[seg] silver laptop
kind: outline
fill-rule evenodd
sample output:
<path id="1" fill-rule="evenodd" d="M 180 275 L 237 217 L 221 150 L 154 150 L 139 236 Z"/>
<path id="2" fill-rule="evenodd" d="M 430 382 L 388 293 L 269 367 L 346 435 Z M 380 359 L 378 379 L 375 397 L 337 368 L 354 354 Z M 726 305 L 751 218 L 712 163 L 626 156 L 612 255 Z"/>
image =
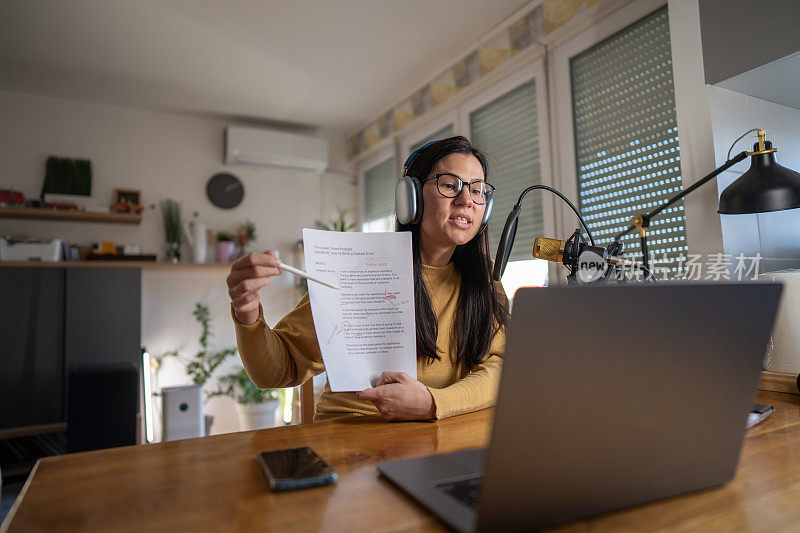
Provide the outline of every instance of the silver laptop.
<path id="1" fill-rule="evenodd" d="M 533 288 L 522 288 L 516 293 L 490 447 L 378 464 L 383 475 L 457 531 L 539 529 L 640 503 L 725 484 L 733 477 L 760 376 L 761 363 L 772 328 L 782 288 L 781 284 L 725 284 L 719 283 Z"/>

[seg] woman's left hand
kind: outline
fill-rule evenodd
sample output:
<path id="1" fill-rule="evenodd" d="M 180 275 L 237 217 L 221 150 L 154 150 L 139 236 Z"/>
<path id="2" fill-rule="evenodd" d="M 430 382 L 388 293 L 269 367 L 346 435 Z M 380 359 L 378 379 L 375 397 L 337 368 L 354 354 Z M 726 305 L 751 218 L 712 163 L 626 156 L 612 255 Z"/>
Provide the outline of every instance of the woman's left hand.
<path id="1" fill-rule="evenodd" d="M 375 386 L 357 393 L 356 397 L 361 400 L 368 400 L 372 402 L 384 418 L 391 420 L 429 420 L 435 417 L 436 408 L 434 400 L 428 388 L 420 382 L 403 372 L 387 372 L 382 373 Z"/>

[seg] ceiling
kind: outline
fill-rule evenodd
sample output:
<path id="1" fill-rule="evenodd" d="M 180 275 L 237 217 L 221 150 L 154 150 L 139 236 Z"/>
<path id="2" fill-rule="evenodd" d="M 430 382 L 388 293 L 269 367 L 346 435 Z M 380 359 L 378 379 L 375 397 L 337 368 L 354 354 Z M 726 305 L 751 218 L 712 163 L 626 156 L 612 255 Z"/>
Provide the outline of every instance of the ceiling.
<path id="1" fill-rule="evenodd" d="M 165 0 L 11 0 L 0 2 L 0 89 L 240 120 L 308 127 L 348 134 L 383 110 L 401 100 L 450 65 L 493 28 L 531 1 L 527 0 Z"/>

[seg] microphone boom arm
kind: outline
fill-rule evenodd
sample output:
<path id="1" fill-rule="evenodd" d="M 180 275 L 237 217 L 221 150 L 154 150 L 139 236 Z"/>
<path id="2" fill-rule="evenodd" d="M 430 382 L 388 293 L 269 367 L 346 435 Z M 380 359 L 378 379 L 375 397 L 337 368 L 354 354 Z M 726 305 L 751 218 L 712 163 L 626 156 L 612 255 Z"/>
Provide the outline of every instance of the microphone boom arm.
<path id="1" fill-rule="evenodd" d="M 744 160 L 749 156 L 748 152 L 743 151 L 725 162 L 724 164 L 682 191 L 672 196 L 665 202 L 648 213 L 635 216 L 633 223 L 615 237 L 614 243 L 620 243 L 623 236 L 637 229 L 639 230 L 643 256 L 643 262 L 645 267 L 649 267 L 646 233 L 650 225 L 651 220 L 659 214 L 665 209 L 686 196 L 718 175 L 732 166 Z"/>
<path id="2" fill-rule="evenodd" d="M 539 184 L 528 187 L 521 193 L 517 202 L 512 209 L 508 216 L 499 242 L 492 276 L 494 280 L 499 281 L 506 267 L 514 241 L 521 207 L 522 200 L 528 192 L 537 189 L 541 189 L 546 190 L 554 194 L 566 202 L 578 218 L 586 232 L 593 246 L 596 244 L 590 231 L 581 214 L 571 201 L 558 191 L 548 186 Z"/>

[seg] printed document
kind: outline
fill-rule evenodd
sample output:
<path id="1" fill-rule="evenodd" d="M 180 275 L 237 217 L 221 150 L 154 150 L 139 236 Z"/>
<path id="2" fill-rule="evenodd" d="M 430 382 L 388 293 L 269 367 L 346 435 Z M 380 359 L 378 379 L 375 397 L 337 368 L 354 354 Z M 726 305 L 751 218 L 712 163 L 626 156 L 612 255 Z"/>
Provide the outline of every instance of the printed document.
<path id="1" fill-rule="evenodd" d="M 309 295 L 316 332 L 331 390 L 335 392 L 363 390 L 373 385 L 383 371 L 405 372 L 416 379 L 416 343 L 411 232 L 365 233 L 325 231 L 305 228 L 303 232 L 306 272 L 337 285 L 341 290 L 332 289 L 309 279 Z"/>

